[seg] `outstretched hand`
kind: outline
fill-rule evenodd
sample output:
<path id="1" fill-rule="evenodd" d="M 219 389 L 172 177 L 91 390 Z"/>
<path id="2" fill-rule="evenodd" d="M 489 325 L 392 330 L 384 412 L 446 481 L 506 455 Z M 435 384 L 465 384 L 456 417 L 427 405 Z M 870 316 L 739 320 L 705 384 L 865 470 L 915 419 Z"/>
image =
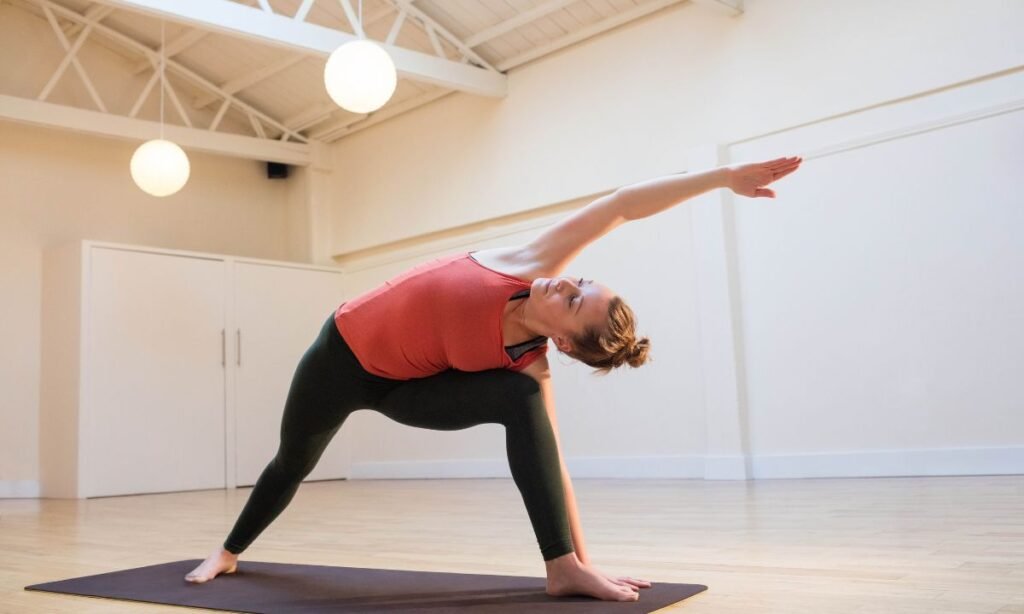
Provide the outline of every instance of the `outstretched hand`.
<path id="1" fill-rule="evenodd" d="M 727 185 L 734 193 L 749 197 L 762 197 L 775 198 L 775 192 L 765 187 L 775 181 L 793 172 L 798 169 L 803 160 L 799 157 L 785 157 L 766 162 L 731 166 L 727 167 Z"/>

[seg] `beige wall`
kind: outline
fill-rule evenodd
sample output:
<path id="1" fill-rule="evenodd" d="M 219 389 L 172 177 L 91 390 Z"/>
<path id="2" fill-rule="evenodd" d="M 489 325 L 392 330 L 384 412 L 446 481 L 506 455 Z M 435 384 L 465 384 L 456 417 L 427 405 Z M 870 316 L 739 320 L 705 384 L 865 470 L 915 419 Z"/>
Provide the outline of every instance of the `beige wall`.
<path id="1" fill-rule="evenodd" d="M 0 482 L 8 491 L 31 487 L 23 482 L 38 480 L 38 427 L 40 333 L 41 253 L 47 247 L 78 238 L 302 262 L 306 256 L 301 199 L 288 199 L 294 180 L 267 180 L 263 164 L 190 152 L 192 175 L 186 187 L 176 195 L 162 199 L 147 196 L 134 185 L 128 172 L 129 160 L 137 144 L 0 122 L 0 282 L 3 310 L 0 319 L 0 445 Z"/>
<path id="2" fill-rule="evenodd" d="M 753 477 L 1024 473 L 1024 423 L 1016 410 L 1024 400 L 1009 379 L 993 387 L 992 374 L 1020 368 L 1024 299 L 1013 273 L 1024 265 L 1024 249 L 1008 240 L 1007 229 L 1021 233 L 1016 194 L 991 179 L 994 171 L 1024 165 L 1021 132 L 1024 3 L 968 0 L 745 0 L 746 14 L 734 19 L 696 3 L 674 7 L 511 72 L 508 97 L 498 100 L 456 94 L 345 139 L 335 146 L 333 247 L 367 288 L 384 276 L 360 261 L 388 260 L 389 252 L 431 251 L 435 232 L 575 199 L 647 178 L 687 169 L 691 151 L 719 146 L 736 160 L 796 153 L 820 153 L 779 188 L 779 201 L 720 198 L 730 220 L 723 230 L 696 204 L 629 225 L 589 248 L 569 270 L 605 282 L 629 300 L 653 342 L 657 363 L 595 383 L 583 366 L 555 364 L 556 396 L 567 463 L 578 476 L 737 476 L 731 468 L 751 458 Z M 507 471 L 496 431 L 487 448 L 476 435 L 409 432 L 368 415 L 354 421 L 361 430 L 354 471 L 363 477 L 499 475 Z M 449 233 L 444 249 L 483 245 L 474 234 L 500 222 L 475 224 L 460 241 Z M 739 273 L 715 267 L 719 253 L 706 250 L 720 238 Z M 734 325 L 736 357 L 718 359 L 731 344 Z M 966 313 L 991 317 L 980 327 Z M 745 451 L 730 447 L 742 431 Z M 698 290 L 730 288 L 710 298 Z M 957 153 L 971 160 L 956 169 Z M 523 239 L 510 233 L 496 244 Z M 932 177 L 935 189 L 916 188 Z"/>
<path id="3" fill-rule="evenodd" d="M 1013 0 L 890 1 L 746 0 L 746 14 L 735 20 L 705 6 L 677 6 L 511 72 L 508 98 L 495 100 L 456 94 L 341 141 L 334 149 L 333 207 L 328 216 L 334 253 L 340 254 L 579 197 L 686 167 L 686 152 L 695 146 L 730 143 L 966 81 L 1024 65 L 1020 26 L 1024 21 L 1024 3 Z M 267 181 L 259 163 L 192 154 L 193 177 L 183 192 L 167 200 L 150 199 L 132 184 L 126 168 L 135 144 L 0 122 L 0 285 L 4 306 L 0 324 L 0 486 L 37 480 L 40 255 L 47 245 L 83 238 L 280 259 L 306 260 L 310 253 L 305 210 L 310 200 L 295 176 L 286 183 Z M 700 457 L 703 415 L 697 405 L 703 395 L 693 382 L 674 379 L 699 375 L 693 279 L 700 267 L 690 258 L 690 214 L 680 214 L 633 228 L 605 250 L 581 258 L 581 272 L 610 271 L 608 282 L 632 299 L 647 332 L 655 334 L 660 365 L 605 390 L 587 386 L 582 369 L 565 368 L 559 394 L 569 412 L 577 392 L 592 391 L 582 404 L 597 414 L 577 414 L 578 425 L 566 439 L 571 452 L 619 463 L 627 454 L 639 454 L 647 435 L 678 436 L 659 430 L 658 411 L 688 411 L 674 418 L 694 425 L 673 453 Z M 0 54 L 0 77 L 26 71 L 40 79 L 11 94 L 34 97 L 62 56 L 45 23 L 24 19 L 24 12 L 4 3 L 0 8 L 0 49 L 29 49 L 32 53 Z M 645 273 L 666 268 L 612 269 L 613 246 L 628 249 L 660 234 L 651 254 L 658 263 L 671 262 L 675 294 L 666 302 Z M 88 46 L 82 52 L 96 81 L 115 83 L 125 61 L 106 49 Z M 623 421 L 614 404 L 600 406 L 602 391 L 651 412 L 644 421 Z M 69 71 L 52 100 L 90 105 L 85 91 Z M 753 389 L 754 418 L 769 423 L 772 399 Z M 619 426 L 627 442 L 613 449 L 592 424 Z M 680 384 L 678 392 L 648 393 L 649 377 L 665 367 L 673 372 L 658 378 L 658 385 Z M 766 381 L 765 364 L 747 364 L 753 382 Z M 805 229 L 807 243 L 826 236 L 824 224 Z M 778 357 L 766 338 L 753 338 L 764 357 Z M 814 450 L 794 450 L 778 439 L 779 451 L 798 454 Z M 814 398 L 806 409 L 828 406 L 828 399 Z M 852 315 L 841 311 L 830 314 L 839 323 Z M 983 233 L 973 239 L 984 246 L 989 237 Z M 153 117 L 154 105 L 147 104 L 143 114 Z"/>
<path id="4" fill-rule="evenodd" d="M 458 93 L 343 140 L 335 147 L 334 191 L 346 196 L 335 203 L 334 252 L 343 253 L 432 231 L 567 200 L 686 168 L 684 154 L 692 146 L 727 143 L 959 82 L 1024 64 L 1021 26 L 1024 22 L 1024 2 L 960 0 L 745 0 L 746 13 L 735 19 L 696 3 L 676 6 L 511 72 L 508 97 L 496 100 Z"/>

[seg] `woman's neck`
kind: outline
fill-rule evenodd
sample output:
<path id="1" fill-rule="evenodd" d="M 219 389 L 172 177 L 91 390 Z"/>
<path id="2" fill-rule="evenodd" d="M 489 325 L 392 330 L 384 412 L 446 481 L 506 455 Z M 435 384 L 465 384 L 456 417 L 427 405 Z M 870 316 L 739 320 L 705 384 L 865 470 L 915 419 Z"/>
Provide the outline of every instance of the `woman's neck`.
<path id="1" fill-rule="evenodd" d="M 514 301 L 515 305 L 506 313 L 503 329 L 506 345 L 514 345 L 534 338 L 538 336 L 544 336 L 543 333 L 534 329 L 535 324 L 531 320 L 532 313 L 529 303 L 529 297 L 520 300 Z"/>

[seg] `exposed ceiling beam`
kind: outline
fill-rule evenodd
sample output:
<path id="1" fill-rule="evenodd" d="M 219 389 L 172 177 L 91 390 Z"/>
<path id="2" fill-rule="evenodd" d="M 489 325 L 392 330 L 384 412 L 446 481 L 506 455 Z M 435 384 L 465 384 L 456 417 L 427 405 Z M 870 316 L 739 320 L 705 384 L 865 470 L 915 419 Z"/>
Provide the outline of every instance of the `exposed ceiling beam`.
<path id="1" fill-rule="evenodd" d="M 303 0 L 301 5 L 293 17 L 296 21 L 300 21 L 300 22 L 305 20 L 312 5 L 314 0 Z"/>
<path id="2" fill-rule="evenodd" d="M 539 19 L 570 4 L 577 2 L 579 0 L 553 0 L 547 3 L 520 14 L 510 19 L 503 21 L 468 38 L 465 42 L 468 47 L 476 47 L 484 43 L 499 37 L 521 26 Z"/>
<path id="3" fill-rule="evenodd" d="M 0 119 L 54 128 L 68 129 L 76 132 L 139 142 L 148 134 L 155 138 L 160 134 L 160 123 L 9 96 L 0 94 Z M 165 137 L 187 149 L 262 161 L 271 161 L 303 166 L 311 164 L 310 146 L 306 144 L 283 142 L 165 124 L 164 129 Z"/>
<path id="4" fill-rule="evenodd" d="M 395 104 L 389 105 L 381 110 L 368 115 L 348 117 L 311 134 L 311 139 L 327 142 L 349 135 L 382 122 L 388 119 L 427 104 L 454 92 L 455 91 L 436 88 Z"/>
<path id="5" fill-rule="evenodd" d="M 549 54 L 578 42 L 592 37 L 670 6 L 683 2 L 685 0 L 651 0 L 634 8 L 615 15 L 545 44 L 534 48 L 523 54 L 504 60 L 497 65 L 497 69 L 504 72 L 538 58 Z"/>
<path id="6" fill-rule="evenodd" d="M 294 139 L 303 143 L 308 141 L 307 137 L 290 129 L 260 110 L 240 100 L 233 95 L 220 92 L 224 97 L 226 102 L 209 131 L 213 131 L 226 109 L 230 106 L 246 114 L 254 115 L 264 123 L 282 132 L 280 140 Z M 112 28 L 93 22 L 86 22 L 87 26 L 107 38 L 138 53 L 148 59 L 155 70 L 158 66 L 159 56 L 158 52 L 144 44 Z M 203 89 L 212 92 L 218 92 L 218 87 L 190 69 L 174 61 L 166 60 L 164 64 L 168 75 L 173 72 Z M 45 7 L 49 10 L 66 18 L 78 21 L 86 21 L 83 15 L 67 8 L 51 0 L 31 0 L 36 4 Z"/>
<path id="7" fill-rule="evenodd" d="M 454 46 L 467 58 L 471 60 L 479 66 L 482 66 L 490 70 L 495 70 L 487 61 L 475 52 L 460 39 L 446 29 L 434 19 L 413 5 L 413 0 L 391 0 L 398 9 L 410 15 L 422 24 L 423 28 L 434 41 L 435 49 L 439 55 L 443 55 L 438 46 L 435 33 L 440 33 L 448 42 Z"/>
<path id="8" fill-rule="evenodd" d="M 249 7 L 229 0 L 206 0 L 202 2 L 182 2 L 178 0 L 97 0 L 105 4 L 132 11 L 156 16 L 261 42 L 313 53 L 325 58 L 338 47 L 357 38 L 344 32 L 310 23 L 298 22 L 290 17 L 268 13 L 258 8 Z M 382 43 L 392 58 L 401 77 L 484 96 L 503 97 L 507 92 L 507 77 L 502 73 Z M 411 12 L 417 9 L 402 6 Z"/>
<path id="9" fill-rule="evenodd" d="M 339 0 L 347 20 L 352 31 L 357 37 L 364 38 L 366 37 L 363 27 L 353 9 L 349 0 Z"/>
<path id="10" fill-rule="evenodd" d="M 284 125 L 293 130 L 298 131 L 302 131 L 327 119 L 335 112 L 339 111 L 340 107 L 331 101 L 308 109 L 283 120 Z"/>
<path id="11" fill-rule="evenodd" d="M 84 16 L 87 20 L 99 22 L 115 10 L 113 7 L 98 5 L 92 5 L 85 11 Z M 70 37 L 75 35 L 85 26 L 81 23 L 77 22 L 72 22 L 65 26 L 64 30 L 65 36 Z"/>
<path id="12" fill-rule="evenodd" d="M 709 7 L 720 11 L 731 16 L 738 16 L 744 12 L 743 0 L 691 0 L 696 4 Z"/>
<path id="13" fill-rule="evenodd" d="M 83 22 L 83 27 L 74 44 L 70 43 L 64 33 L 60 28 L 53 12 L 48 6 L 44 5 L 43 10 L 46 18 L 66 53 L 65 57 L 49 80 L 37 99 L 44 102 L 65 71 L 69 64 L 73 65 L 98 108 L 103 112 L 107 111 L 106 107 L 81 63 L 76 55 L 95 26 L 103 16 L 100 12 L 95 12 L 93 17 Z"/>
<path id="14" fill-rule="evenodd" d="M 509 59 L 497 65 L 498 70 L 505 71 L 583 40 L 653 13 L 673 5 L 680 4 L 686 0 L 653 0 L 633 9 L 598 22 L 580 32 L 573 33 L 553 41 L 536 50 Z M 389 105 L 378 111 L 366 116 L 345 117 L 310 134 L 312 139 L 330 142 L 353 134 L 401 114 L 425 105 L 454 92 L 451 90 L 437 89 L 428 91 L 396 104 Z"/>
<path id="15" fill-rule="evenodd" d="M 254 85 L 272 76 L 289 68 L 307 57 L 303 54 L 296 54 L 281 59 L 253 72 L 241 76 L 221 84 L 218 89 L 231 95 Z M 212 94 L 195 99 L 193 106 L 197 109 L 201 109 L 223 97 Z"/>
<path id="16" fill-rule="evenodd" d="M 198 42 L 210 33 L 199 29 L 191 29 L 173 40 L 166 44 L 165 52 L 167 59 L 181 53 Z M 137 63 L 133 69 L 133 74 L 138 74 L 150 68 L 151 64 L 146 59 Z M 162 53 L 158 47 L 158 53 Z"/>

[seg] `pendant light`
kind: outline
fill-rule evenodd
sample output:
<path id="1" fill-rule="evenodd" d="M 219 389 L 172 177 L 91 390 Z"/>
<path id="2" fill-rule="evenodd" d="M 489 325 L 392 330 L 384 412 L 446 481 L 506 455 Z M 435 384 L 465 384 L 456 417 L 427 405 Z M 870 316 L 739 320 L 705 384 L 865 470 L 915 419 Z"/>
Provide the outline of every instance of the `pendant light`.
<path id="1" fill-rule="evenodd" d="M 358 33 L 361 38 L 341 45 L 329 56 L 324 72 L 324 79 L 327 92 L 334 102 L 346 110 L 356 113 L 368 113 L 376 110 L 386 104 L 393 94 L 397 84 L 397 72 L 393 61 L 385 49 L 376 43 L 365 38 L 362 21 L 362 0 L 359 3 Z"/>
<path id="2" fill-rule="evenodd" d="M 171 195 L 179 191 L 186 183 L 190 174 L 190 165 L 187 155 L 177 144 L 164 139 L 165 42 L 164 21 L 161 22 L 160 107 L 160 138 L 148 141 L 138 147 L 132 157 L 130 164 L 131 176 L 138 187 L 148 194 L 159 197 Z"/>

